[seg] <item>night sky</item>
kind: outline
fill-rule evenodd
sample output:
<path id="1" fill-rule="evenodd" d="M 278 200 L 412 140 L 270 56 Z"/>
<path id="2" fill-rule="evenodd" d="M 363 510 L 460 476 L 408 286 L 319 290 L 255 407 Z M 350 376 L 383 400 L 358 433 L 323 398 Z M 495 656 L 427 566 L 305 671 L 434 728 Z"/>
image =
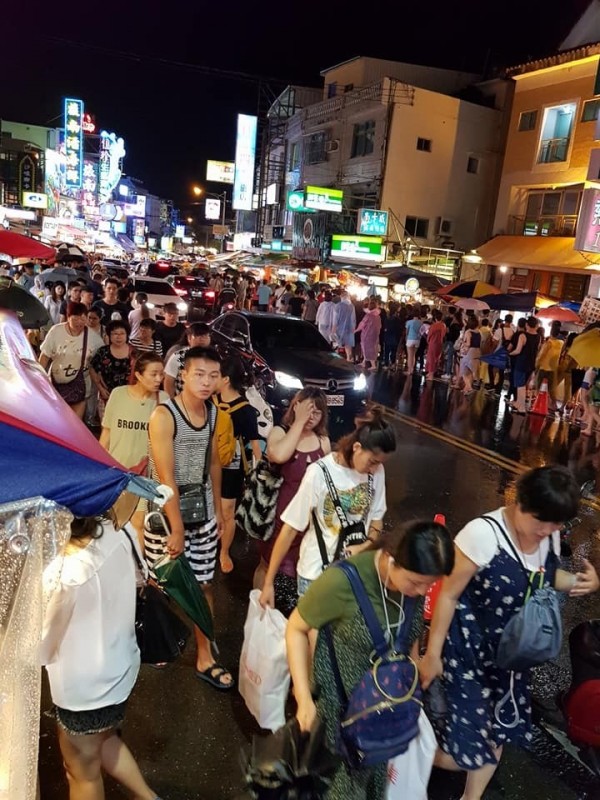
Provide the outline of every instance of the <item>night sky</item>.
<path id="1" fill-rule="evenodd" d="M 143 179 L 149 190 L 183 204 L 195 182 L 214 192 L 224 187 L 204 183 L 206 159 L 234 160 L 236 113 L 255 113 L 289 83 L 320 86 L 320 71 L 354 56 L 363 55 L 442 67 L 480 71 L 552 53 L 588 4 L 588 0 L 570 0 L 555 11 L 547 0 L 429 0 L 381 0 L 375 3 L 298 1 L 260 2 L 189 0 L 122 0 L 118 4 L 36 0 L 28 4 L 11 3 L 0 19 L 3 70 L 0 82 L 0 118 L 59 127 L 63 95 L 81 97 L 99 125 L 122 135 L 126 143 L 125 173 Z"/>

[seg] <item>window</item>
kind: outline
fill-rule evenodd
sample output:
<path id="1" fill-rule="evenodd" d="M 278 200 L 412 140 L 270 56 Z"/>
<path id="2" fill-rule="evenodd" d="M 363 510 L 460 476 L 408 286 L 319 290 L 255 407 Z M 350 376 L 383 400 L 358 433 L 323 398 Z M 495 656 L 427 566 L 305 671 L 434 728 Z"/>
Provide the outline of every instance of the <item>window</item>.
<path id="1" fill-rule="evenodd" d="M 298 169 L 301 163 L 301 142 L 293 142 L 290 147 L 289 165 L 289 169 L 292 170 Z"/>
<path id="2" fill-rule="evenodd" d="M 353 90 L 354 89 L 354 85 L 353 83 L 349 83 L 344 86 L 344 93 L 347 93 Z"/>
<path id="3" fill-rule="evenodd" d="M 326 141 L 326 134 L 324 130 L 311 135 L 308 139 L 307 146 L 306 163 L 310 165 L 323 162 L 327 159 L 325 147 Z"/>
<path id="4" fill-rule="evenodd" d="M 539 164 L 546 163 L 566 162 L 576 109 L 576 103 L 568 103 L 557 106 L 545 108 L 540 143 L 537 161 Z"/>
<path id="5" fill-rule="evenodd" d="M 550 281 L 548 293 L 551 297 L 559 297 L 560 293 L 562 275 L 553 275 Z"/>
<path id="6" fill-rule="evenodd" d="M 588 100 L 584 104 L 581 121 L 584 122 L 594 121 L 598 119 L 600 108 L 600 100 Z"/>
<path id="7" fill-rule="evenodd" d="M 431 152 L 432 148 L 432 140 L 420 137 L 417 137 L 417 150 L 427 152 Z"/>
<path id="8" fill-rule="evenodd" d="M 419 218 L 407 216 L 405 220 L 405 230 L 408 235 L 418 238 L 427 239 L 428 235 L 429 220 L 425 218 Z"/>
<path id="9" fill-rule="evenodd" d="M 355 124 L 353 130 L 353 136 L 350 159 L 371 154 L 374 150 L 375 126 L 375 121 L 367 121 L 367 122 Z"/>
<path id="10" fill-rule="evenodd" d="M 537 110 L 532 111 L 522 112 L 520 115 L 519 120 L 518 131 L 531 131 L 535 129 L 537 121 Z"/>
<path id="11" fill-rule="evenodd" d="M 337 85 L 334 81 L 334 83 L 328 84 L 327 87 L 327 96 L 328 98 L 332 98 L 336 96 L 337 92 Z"/>
<path id="12" fill-rule="evenodd" d="M 467 172 L 473 174 L 478 174 L 479 168 L 479 159 L 475 157 L 469 156 L 467 162 Z"/>

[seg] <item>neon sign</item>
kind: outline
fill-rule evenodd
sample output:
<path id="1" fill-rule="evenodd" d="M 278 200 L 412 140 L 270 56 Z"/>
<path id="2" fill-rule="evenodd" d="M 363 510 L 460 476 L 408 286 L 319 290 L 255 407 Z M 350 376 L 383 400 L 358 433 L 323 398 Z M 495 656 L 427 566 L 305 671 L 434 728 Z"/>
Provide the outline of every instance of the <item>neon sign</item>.
<path id="1" fill-rule="evenodd" d="M 110 133 L 101 130 L 100 137 L 99 184 L 99 196 L 100 202 L 107 202 L 111 199 L 113 190 L 117 187 L 122 175 L 122 161 L 126 154 L 123 137 L 119 137 L 114 133 Z"/>
<path id="2" fill-rule="evenodd" d="M 76 189 L 81 188 L 83 175 L 83 130 L 82 126 L 84 109 L 83 101 L 79 99 L 65 98 L 64 103 L 65 137 L 66 170 L 65 177 L 65 185 L 67 189 Z"/>
<path id="3" fill-rule="evenodd" d="M 89 134 L 93 134 L 96 130 L 96 126 L 95 122 L 93 118 L 89 113 L 85 112 L 82 119 L 82 128 L 84 133 Z"/>

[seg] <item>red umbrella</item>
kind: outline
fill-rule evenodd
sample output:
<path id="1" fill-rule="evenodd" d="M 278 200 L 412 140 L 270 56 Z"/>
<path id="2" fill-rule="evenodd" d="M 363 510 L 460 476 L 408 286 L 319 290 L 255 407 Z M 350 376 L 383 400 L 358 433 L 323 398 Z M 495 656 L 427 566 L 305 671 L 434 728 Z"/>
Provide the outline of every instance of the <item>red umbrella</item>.
<path id="1" fill-rule="evenodd" d="M 0 252 L 12 258 L 33 258 L 48 259 L 56 257 L 56 250 L 30 237 L 9 231 L 0 231 Z"/>
<path id="2" fill-rule="evenodd" d="M 558 321 L 568 323 L 577 323 L 582 324 L 580 317 L 575 312 L 570 309 L 556 305 L 547 307 L 536 312 L 536 317 L 543 319 L 557 320 Z"/>

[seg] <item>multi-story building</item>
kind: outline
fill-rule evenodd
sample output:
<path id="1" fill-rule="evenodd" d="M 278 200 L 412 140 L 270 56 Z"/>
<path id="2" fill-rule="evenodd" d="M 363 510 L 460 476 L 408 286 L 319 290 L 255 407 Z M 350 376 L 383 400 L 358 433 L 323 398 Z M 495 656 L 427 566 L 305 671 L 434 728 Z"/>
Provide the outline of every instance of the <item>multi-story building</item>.
<path id="1" fill-rule="evenodd" d="M 29 194 L 44 194 L 45 170 L 45 153 L 47 148 L 56 147 L 57 131 L 50 128 L 1 120 L 0 125 L 0 205 L 9 208 L 12 219 L 18 219 L 17 209 L 40 208 L 40 205 L 31 204 Z M 23 216 L 25 220 L 30 217 Z M 31 216 L 31 212 L 25 212 Z"/>
<path id="2" fill-rule="evenodd" d="M 360 209 L 378 209 L 388 212 L 388 230 L 381 243 L 381 261 L 387 256 L 408 260 L 447 276 L 454 276 L 462 252 L 473 248 L 490 234 L 505 135 L 505 110 L 510 104 L 510 81 L 478 82 L 477 75 L 360 57 L 323 71 L 324 87 L 320 101 L 307 104 L 288 118 L 275 161 L 285 160 L 285 177 L 270 193 L 272 226 L 257 233 L 276 239 L 272 233 L 293 231 L 293 255 L 318 262 L 330 256 L 332 235 L 354 236 L 357 232 L 357 219 Z M 309 215 L 301 207 L 301 193 L 308 187 L 330 187 L 342 201 L 336 213 L 325 209 Z M 361 242 L 354 252 L 351 237 L 344 251 L 349 262 L 361 263 Z M 375 244 L 367 240 L 371 264 Z"/>
<path id="3" fill-rule="evenodd" d="M 584 196 L 595 186 L 600 186 L 597 156 L 600 133 L 598 126 L 600 106 L 600 43 L 585 44 L 591 37 L 596 43 L 600 38 L 600 27 L 595 23 L 600 5 L 594 1 L 555 55 L 513 67 L 506 72 L 515 84 L 514 96 L 493 231 L 495 237 L 476 249 L 488 268 L 486 276 L 504 290 L 538 291 L 557 299 L 580 301 L 589 293 L 598 295 L 600 287 L 600 250 L 584 252 L 586 245 L 576 239 Z"/>

